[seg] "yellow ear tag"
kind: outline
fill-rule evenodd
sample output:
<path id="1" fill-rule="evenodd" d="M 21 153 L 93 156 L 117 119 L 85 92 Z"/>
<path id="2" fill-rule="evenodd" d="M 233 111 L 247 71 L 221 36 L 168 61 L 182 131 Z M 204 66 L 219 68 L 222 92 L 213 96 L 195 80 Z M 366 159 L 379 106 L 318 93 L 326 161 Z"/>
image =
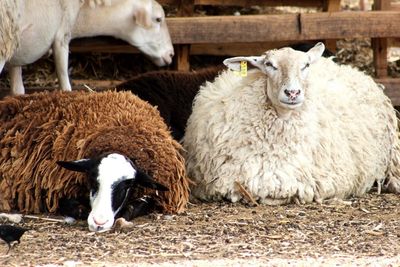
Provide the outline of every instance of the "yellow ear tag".
<path id="1" fill-rule="evenodd" d="M 240 76 L 242 77 L 246 77 L 247 75 L 247 61 L 241 61 L 240 68 Z"/>
<path id="2" fill-rule="evenodd" d="M 240 64 L 240 71 L 234 71 L 234 74 L 238 76 L 245 77 L 247 76 L 247 61 L 241 61 Z"/>

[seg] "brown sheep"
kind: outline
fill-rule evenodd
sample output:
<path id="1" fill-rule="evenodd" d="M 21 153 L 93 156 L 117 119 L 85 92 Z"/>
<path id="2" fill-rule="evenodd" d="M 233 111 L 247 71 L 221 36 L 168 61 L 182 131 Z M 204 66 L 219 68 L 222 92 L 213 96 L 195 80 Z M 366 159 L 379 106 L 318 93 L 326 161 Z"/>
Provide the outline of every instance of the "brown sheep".
<path id="1" fill-rule="evenodd" d="M 146 202 L 151 198 L 159 210 L 166 213 L 180 213 L 186 208 L 189 195 L 189 181 L 186 175 L 183 158 L 180 154 L 181 146 L 173 140 L 165 124 L 160 117 L 157 110 L 129 92 L 113 92 L 91 93 L 78 92 L 66 93 L 57 92 L 44 93 L 5 98 L 0 103 L 0 210 L 7 211 L 17 210 L 24 213 L 61 212 L 59 205 L 63 199 L 73 199 L 88 198 L 88 191 L 91 192 L 92 213 L 94 208 L 92 199 L 95 195 L 93 188 L 93 179 L 77 172 L 72 172 L 61 168 L 56 162 L 62 160 L 91 159 L 93 163 L 97 159 L 97 167 L 103 163 L 105 159 L 112 157 L 126 158 L 133 176 L 124 178 L 132 178 L 143 170 L 145 180 L 151 175 L 155 181 L 149 186 L 135 187 L 127 198 L 129 189 L 126 193 L 121 206 L 127 202 L 123 211 L 113 211 L 129 220 L 134 217 L 131 212 L 138 200 Z M 90 230 L 95 231 L 106 230 L 112 227 L 113 218 L 108 220 L 111 226 L 103 227 L 98 226 L 90 228 L 90 214 L 88 220 Z M 85 162 L 83 160 L 72 162 L 60 162 L 63 167 L 69 164 Z M 93 175 L 93 170 L 86 169 L 87 176 Z M 111 173 L 120 171 L 117 164 Z M 159 193 L 164 189 L 169 191 Z M 143 188 L 149 187 L 157 190 Z"/>
<path id="2" fill-rule="evenodd" d="M 139 75 L 117 86 L 117 91 L 130 91 L 144 100 L 157 107 L 166 124 L 171 128 L 172 134 L 176 140 L 180 140 L 183 136 L 187 120 L 191 113 L 193 100 L 197 93 L 201 85 L 208 81 L 212 82 L 222 69 L 222 67 L 211 67 L 190 72 L 174 71 L 154 71 Z"/>

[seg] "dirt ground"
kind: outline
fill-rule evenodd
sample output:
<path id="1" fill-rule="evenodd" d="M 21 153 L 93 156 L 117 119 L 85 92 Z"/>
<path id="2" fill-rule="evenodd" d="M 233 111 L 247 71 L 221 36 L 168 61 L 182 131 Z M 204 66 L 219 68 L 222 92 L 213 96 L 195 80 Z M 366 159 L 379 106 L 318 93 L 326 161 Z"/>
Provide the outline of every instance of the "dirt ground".
<path id="1" fill-rule="evenodd" d="M 0 266 L 182 266 L 311 266 L 400 266 L 400 195 L 370 193 L 361 198 L 350 199 L 345 202 L 318 204 L 252 207 L 240 204 L 222 203 L 202 203 L 190 204 L 188 210 L 180 215 L 153 214 L 136 219 L 133 228 L 114 230 L 100 234 L 89 232 L 85 221 L 79 221 L 72 225 L 40 219 L 24 219 L 21 226 L 31 229 L 22 236 L 20 244 L 16 244 L 7 255 L 7 245 L 0 244 Z"/>

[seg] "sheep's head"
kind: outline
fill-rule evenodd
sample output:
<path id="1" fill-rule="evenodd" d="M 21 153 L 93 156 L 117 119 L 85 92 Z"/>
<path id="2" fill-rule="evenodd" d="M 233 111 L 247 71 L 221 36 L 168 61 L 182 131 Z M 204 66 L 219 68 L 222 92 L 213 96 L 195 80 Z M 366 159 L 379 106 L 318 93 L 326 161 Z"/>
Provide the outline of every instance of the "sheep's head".
<path id="1" fill-rule="evenodd" d="M 296 51 L 290 48 L 284 48 L 277 50 L 271 50 L 266 52 L 261 56 L 239 57 L 229 58 L 224 61 L 225 65 L 234 70 L 239 70 L 241 61 L 246 61 L 257 68 L 267 76 L 267 86 L 266 84 L 268 98 L 277 109 L 282 110 L 292 110 L 298 108 L 303 104 L 305 96 L 305 82 L 307 78 L 309 66 L 318 60 L 322 55 L 325 48 L 323 43 L 318 43 L 307 52 Z"/>
<path id="2" fill-rule="evenodd" d="M 156 182 L 149 176 L 137 168 L 131 160 L 124 156 L 116 153 L 112 153 L 95 158 L 72 161 L 58 161 L 57 164 L 69 170 L 87 173 L 90 195 L 90 204 L 92 209 L 88 217 L 88 225 L 90 231 L 101 232 L 106 231 L 112 228 L 115 219 L 127 203 L 127 201 L 130 197 L 134 187 L 139 185 L 144 187 L 151 188 L 162 191 L 166 191 L 169 189 Z"/>
<path id="3" fill-rule="evenodd" d="M 164 10 L 160 4 L 154 0 L 131 0 L 133 7 L 133 19 L 131 22 L 135 25 L 129 26 L 124 32 L 123 39 L 135 46 L 142 52 L 148 56 L 157 66 L 165 66 L 172 63 L 172 58 L 174 55 L 174 51 L 169 32 L 166 22 Z"/>

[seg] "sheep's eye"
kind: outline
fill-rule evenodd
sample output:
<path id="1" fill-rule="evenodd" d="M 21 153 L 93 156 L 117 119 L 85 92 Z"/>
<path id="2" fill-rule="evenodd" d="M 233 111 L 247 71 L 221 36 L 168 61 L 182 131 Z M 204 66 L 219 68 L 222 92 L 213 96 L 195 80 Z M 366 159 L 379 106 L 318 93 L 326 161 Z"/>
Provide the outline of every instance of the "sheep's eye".
<path id="1" fill-rule="evenodd" d="M 161 17 L 157 17 L 159 18 L 156 18 L 156 22 L 158 22 L 158 23 L 162 22 L 162 18 Z"/>
<path id="2" fill-rule="evenodd" d="M 306 63 L 302 69 L 300 70 L 304 70 L 310 66 L 310 63 Z"/>
<path id="3" fill-rule="evenodd" d="M 268 67 L 272 68 L 273 70 L 277 70 L 277 69 L 272 63 L 268 61 L 268 62 L 265 63 L 265 66 Z"/>

